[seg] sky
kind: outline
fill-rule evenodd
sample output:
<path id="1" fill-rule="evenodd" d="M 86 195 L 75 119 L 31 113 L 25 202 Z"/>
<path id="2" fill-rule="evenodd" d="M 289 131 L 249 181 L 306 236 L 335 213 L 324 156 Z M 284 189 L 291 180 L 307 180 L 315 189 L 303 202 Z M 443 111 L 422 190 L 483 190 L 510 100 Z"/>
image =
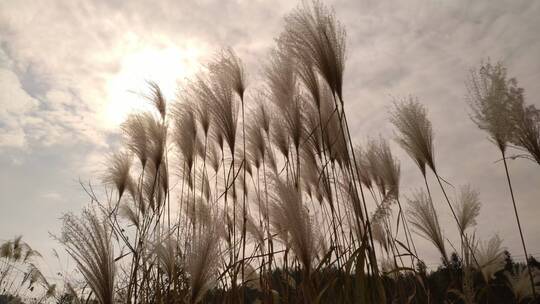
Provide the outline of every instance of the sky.
<path id="1" fill-rule="evenodd" d="M 191 1 L 118 1 L 0 0 L 0 241 L 19 235 L 44 255 L 44 263 L 55 270 L 58 262 L 52 259 L 51 250 L 61 246 L 49 236 L 60 231 L 59 216 L 68 211 L 77 212 L 90 201 L 79 183 L 99 183 L 106 155 L 118 148 L 120 142 L 119 125 L 129 112 L 142 109 L 146 106 L 139 96 L 148 79 L 161 85 L 166 97 L 173 98 L 176 89 L 220 48 L 231 46 L 246 64 L 250 82 L 255 83 L 261 76 L 261 67 L 283 27 L 283 17 L 300 3 L 293 1 L 225 1 L 213 0 Z M 394 135 L 388 117 L 388 110 L 395 98 L 414 95 L 426 106 L 435 131 L 435 157 L 440 174 L 454 186 L 469 184 L 479 191 L 482 204 L 476 234 L 481 241 L 497 233 L 517 259 L 523 257 L 503 168 L 498 150 L 469 118 L 466 84 L 469 71 L 484 60 L 501 61 L 524 89 L 527 102 L 540 106 L 540 1 L 528 0 L 426 0 L 340 0 L 328 1 L 347 31 L 347 58 L 344 80 L 344 98 L 352 136 L 357 143 L 381 135 L 391 139 Z M 540 256 L 540 166 L 525 159 L 510 160 L 510 170 L 529 253 Z M 406 196 L 422 186 L 421 176 L 414 163 L 392 142 L 395 154 L 400 158 L 402 171 L 401 193 Z M 432 175 L 430 181 L 445 234 L 455 245 L 460 238 Z M 417 240 L 420 254 L 430 266 L 439 263 L 438 253 L 428 242 Z"/>

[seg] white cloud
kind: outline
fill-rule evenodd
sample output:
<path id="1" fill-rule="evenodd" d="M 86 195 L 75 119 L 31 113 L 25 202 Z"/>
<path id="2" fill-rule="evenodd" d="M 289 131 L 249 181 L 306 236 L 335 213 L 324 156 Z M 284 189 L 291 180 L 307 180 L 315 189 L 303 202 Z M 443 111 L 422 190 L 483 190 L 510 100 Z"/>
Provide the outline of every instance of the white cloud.
<path id="1" fill-rule="evenodd" d="M 26 142 L 26 137 L 21 120 L 28 112 L 35 110 L 39 102 L 27 94 L 22 87 L 17 75 L 8 69 L 0 67 L 0 149 L 2 146 L 13 147 L 23 147 Z"/>

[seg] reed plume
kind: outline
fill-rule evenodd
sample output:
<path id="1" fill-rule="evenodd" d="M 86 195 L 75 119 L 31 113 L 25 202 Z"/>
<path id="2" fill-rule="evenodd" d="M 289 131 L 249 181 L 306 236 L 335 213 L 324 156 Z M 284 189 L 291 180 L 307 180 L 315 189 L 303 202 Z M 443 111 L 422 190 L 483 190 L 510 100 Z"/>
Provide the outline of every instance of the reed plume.
<path id="1" fill-rule="evenodd" d="M 247 86 L 245 73 L 243 65 L 241 59 L 237 55 L 232 48 L 228 48 L 222 51 L 218 56 L 209 66 L 209 70 L 217 77 L 221 78 L 229 83 L 234 92 L 242 99 Z"/>
<path id="2" fill-rule="evenodd" d="M 505 260 L 502 246 L 502 241 L 497 234 L 495 235 L 485 242 L 481 242 L 476 249 L 476 253 L 475 255 L 482 275 L 486 283 L 493 279 L 496 273 L 504 268 Z"/>
<path id="3" fill-rule="evenodd" d="M 219 260 L 219 249 L 218 245 L 219 235 L 214 225 L 201 231 L 193 236 L 190 249 L 187 254 L 186 263 L 186 270 L 189 275 L 190 293 L 190 303 L 198 303 L 202 301 L 205 294 L 214 286 L 217 275 L 217 268 Z"/>
<path id="4" fill-rule="evenodd" d="M 471 71 L 468 86 L 469 97 L 468 100 L 472 111 L 471 118 L 478 127 L 488 133 L 490 137 L 498 147 L 503 154 L 506 150 L 508 143 L 512 138 L 514 131 L 514 125 L 512 122 L 512 109 L 515 103 L 521 99 L 522 91 L 518 86 L 515 78 L 508 79 L 506 68 L 500 63 L 493 65 L 488 62 L 481 65 L 479 69 Z"/>
<path id="5" fill-rule="evenodd" d="M 159 168 L 163 160 L 166 147 L 167 135 L 167 127 L 165 123 L 157 118 L 149 112 L 143 113 L 144 120 L 146 127 L 146 131 L 148 135 L 148 143 L 147 141 L 149 159 L 153 162 L 153 165 L 157 168 Z"/>
<path id="6" fill-rule="evenodd" d="M 359 146 L 357 146 L 354 150 L 356 161 L 356 166 L 359 170 L 359 172 L 360 182 L 370 190 L 373 186 L 372 181 L 373 180 L 369 164 L 369 161 L 366 156 L 366 152 Z"/>
<path id="7" fill-rule="evenodd" d="M 397 142 L 408 154 L 415 162 L 421 171 L 422 175 L 426 176 L 426 165 L 430 167 L 434 172 L 436 171 L 434 158 L 433 137 L 433 133 L 431 123 L 428 119 L 425 107 L 412 97 L 407 98 L 398 103 L 395 103 L 391 115 L 390 121 L 398 131 Z"/>
<path id="8" fill-rule="evenodd" d="M 270 207 L 271 217 L 275 220 L 274 224 L 282 228 L 281 233 L 285 233 L 290 237 L 290 241 L 293 251 L 302 264 L 307 274 L 309 274 L 312 268 L 312 264 L 315 252 L 315 240 L 313 232 L 312 220 L 302 203 L 302 196 L 294 186 L 286 183 L 277 177 L 273 179 L 274 185 L 272 203 Z M 283 235 L 282 239 L 289 239 L 289 238 Z"/>
<path id="9" fill-rule="evenodd" d="M 479 200 L 479 196 L 478 192 L 470 187 L 470 185 L 466 185 L 461 188 L 458 200 L 458 204 L 455 206 L 459 224 L 464 231 L 476 225 L 476 218 L 479 214 L 481 205 Z"/>
<path id="10" fill-rule="evenodd" d="M 124 191 L 128 185 L 130 177 L 130 170 L 132 163 L 132 158 L 130 153 L 126 152 L 118 152 L 111 157 L 109 161 L 110 164 L 107 168 L 106 173 L 103 180 L 107 183 L 113 184 L 116 188 L 119 194 L 119 198 L 123 196 Z"/>
<path id="11" fill-rule="evenodd" d="M 121 126 L 121 128 L 126 138 L 126 146 L 133 154 L 137 156 L 143 168 L 145 167 L 147 160 L 149 156 L 149 140 L 145 120 L 145 116 L 142 114 L 131 114 L 127 119 Z"/>
<path id="12" fill-rule="evenodd" d="M 505 272 L 508 284 L 512 291 L 518 303 L 526 299 L 530 298 L 534 299 L 536 297 L 535 294 L 540 292 L 540 286 L 538 285 L 540 282 L 540 272 L 537 268 L 532 272 L 534 285 L 530 285 L 530 279 L 528 269 L 519 265 L 513 269 L 513 273 Z"/>
<path id="13" fill-rule="evenodd" d="M 426 194 L 422 191 L 417 191 L 410 200 L 408 198 L 409 207 L 408 214 L 410 223 L 416 228 L 418 234 L 432 243 L 440 253 L 445 263 L 449 262 L 445 247 L 445 244 L 443 236 L 439 223 L 438 216 L 432 207 Z"/>
<path id="14" fill-rule="evenodd" d="M 526 150 L 539 165 L 540 163 L 540 111 L 533 105 L 525 105 L 523 101 L 522 101 L 515 104 L 513 108 L 513 119 L 515 131 L 511 140 L 512 143 Z"/>
<path id="15" fill-rule="evenodd" d="M 150 88 L 151 94 L 145 97 L 150 100 L 155 109 L 157 110 L 160 115 L 162 120 L 164 121 L 166 117 L 167 113 L 167 104 L 160 87 L 159 86 L 156 82 L 149 81 L 148 84 Z"/>
<path id="16" fill-rule="evenodd" d="M 75 261 L 79 270 L 94 293 L 99 303 L 104 304 L 110 304 L 114 303 L 114 295 L 115 267 L 113 257 L 113 247 L 111 241 L 111 233 L 108 225 L 99 219 L 97 215 L 88 210 L 84 210 L 80 218 L 70 214 L 64 215 L 62 233 L 60 240 L 65 247 L 68 253 Z"/>
<path id="17" fill-rule="evenodd" d="M 174 142 L 175 142 L 182 159 L 185 165 L 185 176 L 191 186 L 192 183 L 192 172 L 196 155 L 196 150 L 198 138 L 197 137 L 197 127 L 194 108 L 193 104 L 187 101 L 183 101 L 185 102 L 177 104 L 173 110 L 174 138 Z"/>
<path id="18" fill-rule="evenodd" d="M 342 100 L 343 72 L 344 72 L 346 56 L 346 34 L 345 30 L 335 18 L 334 13 L 319 1 L 315 1 L 310 5 L 306 3 L 302 6 L 295 9 L 292 13 L 285 17 L 285 31 L 279 39 L 280 42 L 288 48 L 290 52 L 296 59 L 300 65 L 304 65 L 306 69 L 313 66 L 326 81 L 334 93 Z"/>
<path id="19" fill-rule="evenodd" d="M 161 268 L 162 268 L 170 281 L 176 280 L 177 271 L 180 267 L 178 257 L 179 259 L 180 254 L 178 246 L 178 241 L 172 236 L 172 232 L 164 232 L 165 236 L 156 244 L 154 245 L 153 252 L 156 256 Z"/>

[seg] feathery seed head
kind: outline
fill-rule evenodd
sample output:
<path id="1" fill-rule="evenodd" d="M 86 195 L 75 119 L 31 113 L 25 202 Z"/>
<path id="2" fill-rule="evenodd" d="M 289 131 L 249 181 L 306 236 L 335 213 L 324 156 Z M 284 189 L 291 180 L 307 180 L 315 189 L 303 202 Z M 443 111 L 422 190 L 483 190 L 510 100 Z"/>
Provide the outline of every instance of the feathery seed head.
<path id="1" fill-rule="evenodd" d="M 468 228 L 472 227 L 476 225 L 476 217 L 479 215 L 480 209 L 479 193 L 475 190 L 470 187 L 470 185 L 462 186 L 460 193 L 456 209 L 459 225 L 464 232 Z"/>
<path id="2" fill-rule="evenodd" d="M 77 217 L 72 214 L 68 214 L 64 215 L 61 241 L 69 254 L 75 261 L 79 270 L 94 293 L 100 304 L 110 304 L 114 303 L 114 287 L 115 269 L 113 253 L 113 246 L 111 242 L 111 234 L 108 226 L 94 213 L 88 210 L 84 210 L 81 217 Z"/>
<path id="3" fill-rule="evenodd" d="M 119 197 L 123 197 L 122 196 L 130 179 L 130 170 L 132 162 L 132 158 L 130 153 L 126 152 L 118 152 L 113 155 L 109 160 L 110 164 L 106 172 L 104 179 L 106 183 L 110 183 L 115 185 L 119 194 Z"/>
<path id="4" fill-rule="evenodd" d="M 426 163 L 435 173 L 436 171 L 434 159 L 433 134 L 431 123 L 427 117 L 426 108 L 411 96 L 409 98 L 394 104 L 394 108 L 391 112 L 391 116 L 390 120 L 397 130 L 397 141 L 400 145 L 416 163 L 424 176 L 425 176 Z"/>
<path id="5" fill-rule="evenodd" d="M 536 109 L 535 105 L 525 105 L 522 100 L 514 104 L 512 115 L 513 122 L 515 127 L 515 131 L 511 139 L 512 143 L 527 150 L 536 162 L 540 165 L 540 110 Z"/>
<path id="6" fill-rule="evenodd" d="M 151 92 L 149 96 L 145 97 L 150 100 L 155 108 L 159 112 L 162 119 L 164 122 L 167 112 L 167 107 L 165 99 L 160 88 L 158 84 L 150 81 L 148 84 L 150 88 Z"/>
<path id="7" fill-rule="evenodd" d="M 281 44 L 285 46 L 296 58 L 301 65 L 310 66 L 315 67 L 331 88 L 334 93 L 342 100 L 342 93 L 343 73 L 345 65 L 346 41 L 346 34 L 345 30 L 335 18 L 334 13 L 319 1 L 314 1 L 312 6 L 305 4 L 299 7 L 285 18 L 285 30 L 279 39 Z"/>
<path id="8" fill-rule="evenodd" d="M 236 92 L 243 102 L 244 93 L 246 86 L 246 78 L 243 65 L 241 59 L 237 55 L 232 48 L 228 48 L 220 53 L 215 61 L 209 65 L 210 71 L 217 77 L 219 77 L 229 82 L 234 92 Z"/>
<path id="9" fill-rule="evenodd" d="M 438 217 L 429 200 L 428 196 L 423 191 L 414 192 L 412 199 L 408 199 L 409 207 L 408 214 L 409 220 L 419 235 L 431 242 L 439 251 L 445 262 L 448 262 L 443 235 L 440 227 Z"/>
<path id="10" fill-rule="evenodd" d="M 505 272 L 505 274 L 509 287 L 511 288 L 517 301 L 517 303 L 521 303 L 522 300 L 532 297 L 534 293 L 531 284 L 530 278 L 527 267 L 520 265 L 515 265 L 513 272 L 515 273 Z M 533 277 L 534 287 L 537 294 L 540 292 L 540 271 L 537 269 L 531 269 Z"/>
<path id="11" fill-rule="evenodd" d="M 471 71 L 470 78 L 468 83 L 469 101 L 472 111 L 471 117 L 480 129 L 484 130 L 489 133 L 490 137 L 496 144 L 500 150 L 504 153 L 508 143 L 512 138 L 514 131 L 514 124 L 512 124 L 512 109 L 516 103 L 522 99 L 522 94 L 523 90 L 517 86 L 517 82 L 514 78 L 508 79 L 506 69 L 500 62 L 494 65 L 488 62 L 482 64 L 478 70 Z"/>
<path id="12" fill-rule="evenodd" d="M 505 258 L 503 252 L 504 248 L 501 247 L 502 241 L 497 234 L 495 235 L 486 242 L 480 243 L 478 247 L 475 250 L 475 256 L 478 263 L 480 267 L 480 270 L 485 281 L 488 282 L 494 278 L 495 274 L 500 270 L 504 268 L 505 262 Z"/>

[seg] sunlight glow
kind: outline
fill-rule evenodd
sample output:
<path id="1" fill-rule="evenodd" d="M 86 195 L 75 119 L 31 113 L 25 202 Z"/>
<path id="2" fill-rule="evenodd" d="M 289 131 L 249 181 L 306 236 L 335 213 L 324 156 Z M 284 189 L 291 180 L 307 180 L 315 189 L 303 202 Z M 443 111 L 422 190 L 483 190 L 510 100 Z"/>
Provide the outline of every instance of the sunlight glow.
<path id="1" fill-rule="evenodd" d="M 146 109 L 149 107 L 149 102 L 141 96 L 148 93 L 148 81 L 156 82 L 162 90 L 167 100 L 173 99 L 177 91 L 178 84 L 186 78 L 194 74 L 198 68 L 198 60 L 201 55 L 201 50 L 194 47 L 181 49 L 176 47 L 164 48 L 158 48 L 146 47 L 125 56 L 122 61 L 119 73 L 109 80 L 107 85 L 108 99 L 105 116 L 105 122 L 109 127 L 114 128 L 123 122 L 129 113 Z"/>

